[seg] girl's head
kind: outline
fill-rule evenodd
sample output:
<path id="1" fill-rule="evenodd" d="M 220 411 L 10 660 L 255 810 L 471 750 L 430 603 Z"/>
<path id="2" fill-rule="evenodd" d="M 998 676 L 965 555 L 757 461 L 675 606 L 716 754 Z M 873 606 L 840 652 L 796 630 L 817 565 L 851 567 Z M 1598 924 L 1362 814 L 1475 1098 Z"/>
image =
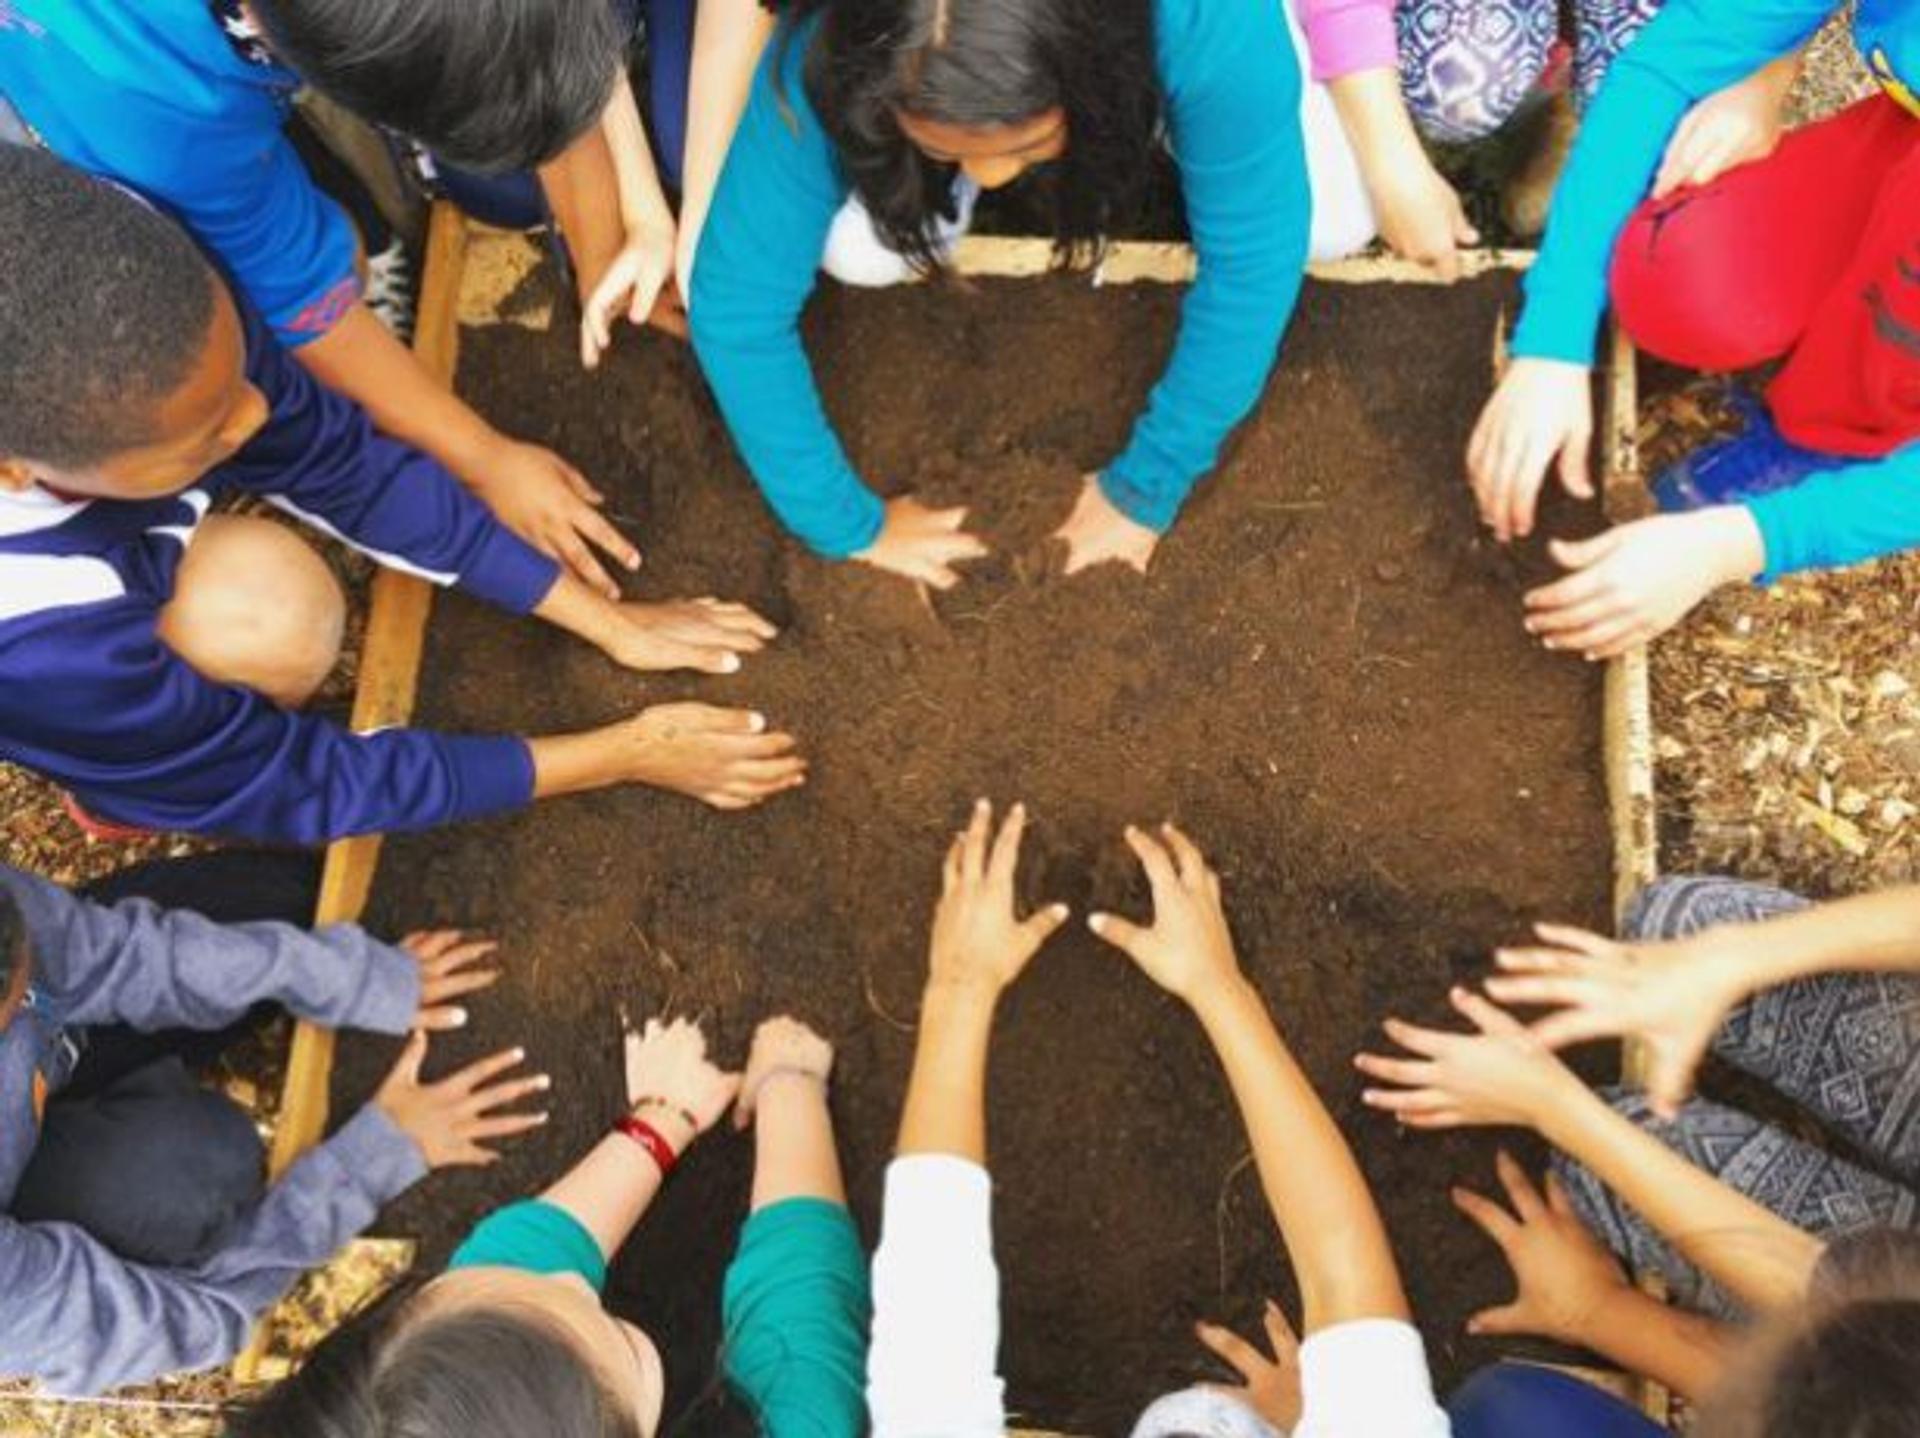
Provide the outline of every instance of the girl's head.
<path id="1" fill-rule="evenodd" d="M 244 1412 L 230 1430 L 234 1438 L 525 1438 L 652 1438 L 660 1426 L 665 1375 L 659 1353 L 642 1331 L 608 1314 L 584 1281 L 499 1268 L 455 1270 L 425 1285 L 407 1285 L 345 1324 L 320 1345 L 298 1372 Z"/>
<path id="2" fill-rule="evenodd" d="M 1831 1249 L 1805 1306 L 1758 1339 L 1753 1350 L 1728 1376 L 1696 1426 L 1701 1438 L 1908 1438 L 1920 1424 L 1920 1242 L 1911 1236 L 1888 1233 L 1841 1241 Z"/>
<path id="3" fill-rule="evenodd" d="M 883 238 L 923 270 L 937 267 L 934 224 L 948 208 L 956 169 L 984 188 L 999 188 L 1043 167 L 1051 178 L 1056 240 L 1063 259 L 1087 252 L 1142 190 L 1161 108 L 1149 0 L 873 0 L 851 5 L 812 0 L 798 9 L 821 12 L 819 30 L 805 62 L 808 94 Z"/>

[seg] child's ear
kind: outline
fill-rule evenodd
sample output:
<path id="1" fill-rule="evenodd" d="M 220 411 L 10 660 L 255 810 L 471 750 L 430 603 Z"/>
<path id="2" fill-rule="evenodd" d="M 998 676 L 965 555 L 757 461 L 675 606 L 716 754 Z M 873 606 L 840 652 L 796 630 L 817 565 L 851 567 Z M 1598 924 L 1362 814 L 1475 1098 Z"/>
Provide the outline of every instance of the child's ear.
<path id="1" fill-rule="evenodd" d="M 26 461 L 8 457 L 0 458 L 0 490 L 18 493 L 33 488 L 37 482 L 31 467 Z"/>

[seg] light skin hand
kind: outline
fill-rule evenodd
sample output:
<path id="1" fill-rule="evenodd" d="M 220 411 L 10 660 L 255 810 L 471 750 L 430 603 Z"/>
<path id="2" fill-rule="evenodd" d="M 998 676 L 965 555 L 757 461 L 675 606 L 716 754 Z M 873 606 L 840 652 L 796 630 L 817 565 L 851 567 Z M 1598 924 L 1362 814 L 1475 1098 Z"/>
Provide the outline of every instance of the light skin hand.
<path id="1" fill-rule="evenodd" d="M 806 782 L 807 762 L 795 752 L 797 742 L 787 733 L 768 733 L 764 716 L 748 711 L 686 703 L 655 706 L 629 719 L 584 734 L 540 737 L 529 742 L 534 764 L 536 799 L 633 782 L 685 794 L 720 810 L 744 810 Z"/>
<path id="2" fill-rule="evenodd" d="M 1576 652 L 1593 661 L 1611 658 L 1652 640 L 1685 617 L 1703 599 L 1719 586 L 1751 578 L 1764 568 L 1764 546 L 1757 524 L 1745 506 L 1723 506 L 1685 513 L 1656 515 L 1619 525 L 1583 542 L 1553 541 L 1550 550 L 1569 575 L 1527 593 L 1525 627 L 1549 649 Z"/>
<path id="3" fill-rule="evenodd" d="M 1429 267 L 1440 280 L 1451 283 L 1460 276 L 1460 249 L 1478 243 L 1480 234 L 1468 220 L 1458 193 L 1436 169 L 1416 139 L 1399 163 L 1385 169 L 1379 177 L 1369 174 L 1368 180 L 1381 238 L 1398 255 Z"/>
<path id="4" fill-rule="evenodd" d="M 646 672 L 690 669 L 715 674 L 732 674 L 741 668 L 743 654 L 757 653 L 778 636 L 775 626 L 746 605 L 707 597 L 689 601 L 620 604 L 604 652 L 626 668 Z"/>
<path id="5" fill-rule="evenodd" d="M 1198 1340 L 1241 1376 L 1240 1386 L 1218 1385 L 1221 1390 L 1239 1399 L 1281 1433 L 1291 1433 L 1299 1420 L 1303 1407 L 1298 1338 L 1279 1306 L 1269 1298 L 1263 1311 L 1263 1324 L 1272 1357 L 1224 1326 L 1203 1322 L 1195 1325 Z"/>
<path id="6" fill-rule="evenodd" d="M 1388 1036 L 1413 1058 L 1360 1053 L 1355 1067 L 1372 1078 L 1396 1087 L 1365 1089 L 1362 1098 L 1369 1106 L 1392 1114 L 1407 1127 L 1430 1129 L 1506 1125 L 1538 1129 L 1543 1116 L 1568 1098 L 1587 1098 L 1586 1086 L 1530 1030 L 1488 1000 L 1458 986 L 1449 992 L 1450 1002 L 1478 1031 L 1466 1034 L 1427 1029 L 1389 1017 L 1383 1026 Z"/>
<path id="7" fill-rule="evenodd" d="M 626 244 L 615 257 L 583 307 L 580 341 L 582 367 L 595 370 L 613 343 L 613 323 L 623 315 L 634 326 L 646 324 L 654 317 L 658 303 L 669 294 L 675 266 L 676 235 L 672 224 L 643 226 L 629 232 Z"/>
<path id="8" fill-rule="evenodd" d="M 1194 1007 L 1240 979 L 1240 970 L 1223 904 L 1221 882 L 1191 839 L 1170 823 L 1162 825 L 1158 839 L 1130 825 L 1123 836 L 1147 875 L 1153 898 L 1154 921 L 1148 928 L 1107 912 L 1091 914 L 1088 925 L 1096 935 L 1121 950 L 1157 985 Z"/>
<path id="9" fill-rule="evenodd" d="M 709 1060 L 705 1035 L 697 1024 L 679 1017 L 666 1024 L 653 1017 L 638 1032 L 628 1027 L 622 1037 L 626 1088 L 630 1109 L 667 1139 L 677 1153 L 683 1153 L 693 1140 L 711 1129 L 733 1103 L 741 1088 L 741 1074 L 725 1072 Z"/>
<path id="10" fill-rule="evenodd" d="M 930 939 L 929 986 L 996 997 L 1018 979 L 1028 963 L 1068 916 L 1067 906 L 1055 903 L 1022 919 L 1016 913 L 1014 879 L 1028 814 L 1023 804 L 1013 804 L 997 834 L 992 834 L 992 805 L 984 798 L 976 802 L 968 826 L 954 838 L 942 868 L 942 896 L 936 908 Z"/>
<path id="11" fill-rule="evenodd" d="M 1537 924 L 1538 945 L 1501 949 L 1494 956 L 1502 974 L 1486 981 L 1487 992 L 1502 1004 L 1552 1006 L 1557 1010 L 1530 1025 L 1536 1040 L 1554 1050 L 1602 1038 L 1634 1036 L 1644 1044 L 1649 1058 L 1646 1086 L 1652 1108 L 1663 1118 L 1673 1118 L 1691 1091 L 1695 1072 L 1729 1012 L 1747 992 L 1736 948 L 1717 929 L 1677 941 L 1624 944 L 1575 927 Z"/>
<path id="12" fill-rule="evenodd" d="M 420 966 L 421 986 L 419 1006 L 411 1028 L 430 1031 L 454 1030 L 468 1023 L 468 1011 L 454 1001 L 494 985 L 501 972 L 496 968 L 475 969 L 471 966 L 495 954 L 499 946 L 495 941 L 469 936 L 461 930 L 446 930 L 411 932 L 397 945 L 411 955 Z"/>
<path id="13" fill-rule="evenodd" d="M 551 1089 L 547 1074 L 508 1080 L 505 1075 L 524 1061 L 524 1050 L 511 1048 L 469 1065 L 444 1079 L 428 1082 L 421 1077 L 429 1038 L 424 1030 L 414 1031 L 391 1072 L 372 1100 L 397 1128 L 415 1142 L 430 1169 L 454 1166 L 492 1166 L 500 1157 L 489 1143 L 531 1130 L 547 1122 L 547 1112 L 506 1113 L 500 1112 L 522 1099 Z"/>
<path id="14" fill-rule="evenodd" d="M 989 551 L 984 542 L 963 528 L 968 512 L 965 508 L 930 509 L 911 497 L 900 497 L 887 502 L 884 526 L 872 544 L 852 557 L 882 570 L 943 591 L 955 587 L 963 577 L 954 566 L 986 556 Z"/>
<path id="15" fill-rule="evenodd" d="M 496 435 L 468 480 L 470 487 L 506 526 L 606 598 L 618 600 L 621 589 L 588 547 L 594 544 L 629 572 L 640 568 L 641 554 L 599 512 L 605 498 L 573 466 L 547 448 Z"/>
<path id="16" fill-rule="evenodd" d="M 1063 571 L 1069 577 L 1100 564 L 1120 563 L 1144 575 L 1160 540 L 1159 533 L 1123 514 L 1102 492 L 1098 475 L 1088 475 L 1072 512 L 1053 537 L 1066 545 L 1067 555 Z"/>
<path id="17" fill-rule="evenodd" d="M 1685 115 L 1669 142 L 1652 188 L 1652 197 L 1660 200 L 1682 187 L 1704 185 L 1737 166 L 1768 156 L 1778 144 L 1784 125 L 1783 105 L 1801 67 L 1798 54 L 1768 65 L 1756 73 L 1701 100 Z"/>
<path id="18" fill-rule="evenodd" d="M 1594 432 L 1589 370 L 1586 366 L 1522 357 L 1511 361 L 1477 423 L 1467 450 L 1467 470 L 1482 518 L 1502 544 L 1533 533 L 1539 492 L 1547 470 L 1557 459 L 1560 481 L 1569 494 L 1582 500 L 1595 497 L 1586 455 Z"/>
<path id="19" fill-rule="evenodd" d="M 1517 1292 L 1510 1302 L 1480 1311 L 1467 1322 L 1468 1333 L 1486 1336 L 1534 1335 L 1582 1347 L 1591 1341 L 1597 1314 L 1631 1286 L 1616 1259 L 1592 1237 L 1577 1215 L 1556 1175 L 1548 1174 L 1544 1196 L 1508 1152 L 1501 1150 L 1496 1157 L 1497 1174 L 1511 1209 L 1468 1189 L 1456 1186 L 1450 1193 L 1454 1204 L 1499 1247 L 1514 1275 Z"/>
<path id="20" fill-rule="evenodd" d="M 787 1015 L 766 1020 L 756 1029 L 734 1114 L 734 1127 L 741 1131 L 752 1125 L 763 1087 L 772 1082 L 812 1082 L 824 1093 L 833 1071 L 834 1046 L 804 1023 Z"/>

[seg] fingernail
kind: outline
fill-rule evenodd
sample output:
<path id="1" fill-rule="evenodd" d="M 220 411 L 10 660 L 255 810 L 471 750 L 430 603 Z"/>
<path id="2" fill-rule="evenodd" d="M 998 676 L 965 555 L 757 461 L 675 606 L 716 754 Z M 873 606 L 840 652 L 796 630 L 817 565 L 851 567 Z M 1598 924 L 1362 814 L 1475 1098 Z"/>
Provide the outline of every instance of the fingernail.
<path id="1" fill-rule="evenodd" d="M 512 1056 L 515 1061 L 525 1060 L 526 1052 L 524 1048 L 516 1047 L 512 1052 Z"/>
<path id="2" fill-rule="evenodd" d="M 463 1008 L 456 1008 L 450 1013 L 449 1021 L 452 1027 L 461 1027 L 467 1024 L 469 1016 L 467 1011 Z"/>
<path id="3" fill-rule="evenodd" d="M 738 654 L 730 652 L 723 657 L 721 664 L 721 672 L 729 674 L 737 672 L 741 667 L 742 662 Z"/>
<path id="4" fill-rule="evenodd" d="M 975 807 L 976 811 L 984 811 L 988 809 L 990 805 L 989 799 L 985 797 L 981 797 L 975 800 Z"/>
<path id="5" fill-rule="evenodd" d="M 1070 911 L 1069 906 L 1064 903 L 1056 903 L 1050 906 L 1049 912 L 1056 920 L 1063 920 L 1068 916 Z"/>
<path id="6" fill-rule="evenodd" d="M 534 1086 L 536 1090 L 544 1091 L 552 1089 L 552 1079 L 550 1075 L 544 1074 L 538 1076 L 534 1081 Z"/>
<path id="7" fill-rule="evenodd" d="M 547 1124 L 550 1119 L 550 1113 L 546 1112 L 541 1112 L 537 1117 L 537 1123 L 541 1125 Z"/>
<path id="8" fill-rule="evenodd" d="M 1088 916 L 1087 922 L 1090 929 L 1097 934 L 1103 934 L 1108 921 L 1108 916 L 1103 913 L 1093 913 Z"/>
<path id="9" fill-rule="evenodd" d="M 750 714 L 750 730 L 756 733 L 763 732 L 767 726 L 767 720 L 763 714 L 756 712 Z"/>

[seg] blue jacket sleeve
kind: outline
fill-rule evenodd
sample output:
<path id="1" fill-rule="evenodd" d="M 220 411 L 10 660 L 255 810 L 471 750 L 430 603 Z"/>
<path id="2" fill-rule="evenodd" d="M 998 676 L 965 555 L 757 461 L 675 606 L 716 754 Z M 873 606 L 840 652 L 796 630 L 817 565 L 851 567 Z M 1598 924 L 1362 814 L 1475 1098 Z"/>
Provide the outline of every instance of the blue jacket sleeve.
<path id="1" fill-rule="evenodd" d="M 210 682 L 176 655 L 156 634 L 157 614 L 146 599 L 125 597 L 8 626 L 0 646 L 0 754 L 71 788 L 109 818 L 162 830 L 211 834 L 313 846 L 353 834 L 428 828 L 514 808 L 530 801 L 534 779 L 530 749 L 518 738 L 450 736 L 404 728 L 359 736 L 314 715 L 284 710 L 251 690 Z"/>
<path id="2" fill-rule="evenodd" d="M 1803 45 L 1833 11 L 1831 0 L 1669 0 L 1613 64 L 1587 113 L 1566 168 L 1556 188 L 1540 253 L 1524 282 L 1525 303 L 1511 344 L 1514 355 L 1587 365 L 1593 361 L 1599 323 L 1606 309 L 1609 264 L 1618 236 L 1649 189 L 1673 133 L 1691 105 Z"/>
<path id="3" fill-rule="evenodd" d="M 1920 442 L 1903 447 L 1882 458 L 1851 463 L 1813 474 L 1790 488 L 1748 500 L 1748 507 L 1761 531 L 1766 555 L 1763 579 L 1769 581 L 1803 569 L 1837 567 L 1920 546 Z"/>
<path id="4" fill-rule="evenodd" d="M 848 194 L 832 148 L 806 96 L 801 70 L 810 28 L 777 36 L 763 60 L 725 163 L 698 252 L 689 317 L 694 348 L 742 457 L 781 522 L 815 552 L 838 559 L 865 549 L 881 531 L 884 505 L 856 474 L 823 408 L 799 328 L 833 219 Z M 777 93 L 775 69 L 784 61 L 784 94 Z"/>
<path id="5" fill-rule="evenodd" d="M 282 923 L 218 924 L 191 910 L 165 910 L 146 900 L 132 899 L 108 906 L 91 902 L 37 877 L 0 865 L 0 884 L 19 904 L 36 954 L 36 985 L 67 1024 L 124 1023 L 146 1031 L 174 1027 L 211 1031 L 238 1020 L 257 1002 L 274 1001 L 301 1017 L 335 1027 L 346 1026 L 397 1035 L 405 1032 L 418 1007 L 421 970 L 411 955 L 370 938 L 358 925 L 337 924 L 312 932 Z"/>
<path id="6" fill-rule="evenodd" d="M 193 1268 L 166 1269 L 127 1261 L 77 1227 L 58 1223 L 22 1224 L 0 1215 L 0 1332 L 7 1334 L 6 1372 L 38 1380 L 57 1395 L 89 1395 L 164 1374 L 208 1368 L 237 1354 L 260 1315 L 307 1269 L 325 1261 L 373 1220 L 380 1207 L 424 1176 L 425 1166 L 417 1146 L 370 1106 L 324 1144 L 304 1155 L 258 1203 L 234 1222 L 217 1248 Z"/>
<path id="7" fill-rule="evenodd" d="M 1193 486 L 1216 463 L 1220 446 L 1260 397 L 1295 304 L 1307 256 L 1310 204 L 1299 115 L 1301 81 L 1281 6 L 1259 0 L 1161 0 L 1157 41 L 1173 142 L 1199 267 L 1197 281 L 1185 300 L 1175 349 L 1125 450 L 1102 474 L 1105 496 L 1131 518 L 1158 531 L 1169 527 Z"/>
<path id="8" fill-rule="evenodd" d="M 438 462 L 417 450 L 377 434 L 361 407 L 317 382 L 266 334 L 256 317 L 246 316 L 249 376 L 267 397 L 272 414 L 265 428 L 218 472 L 220 483 L 258 493 L 301 520 L 360 549 L 385 566 L 415 574 L 441 585 L 455 585 L 511 612 L 526 613 L 542 601 L 558 579 L 558 565 L 510 532 Z"/>

